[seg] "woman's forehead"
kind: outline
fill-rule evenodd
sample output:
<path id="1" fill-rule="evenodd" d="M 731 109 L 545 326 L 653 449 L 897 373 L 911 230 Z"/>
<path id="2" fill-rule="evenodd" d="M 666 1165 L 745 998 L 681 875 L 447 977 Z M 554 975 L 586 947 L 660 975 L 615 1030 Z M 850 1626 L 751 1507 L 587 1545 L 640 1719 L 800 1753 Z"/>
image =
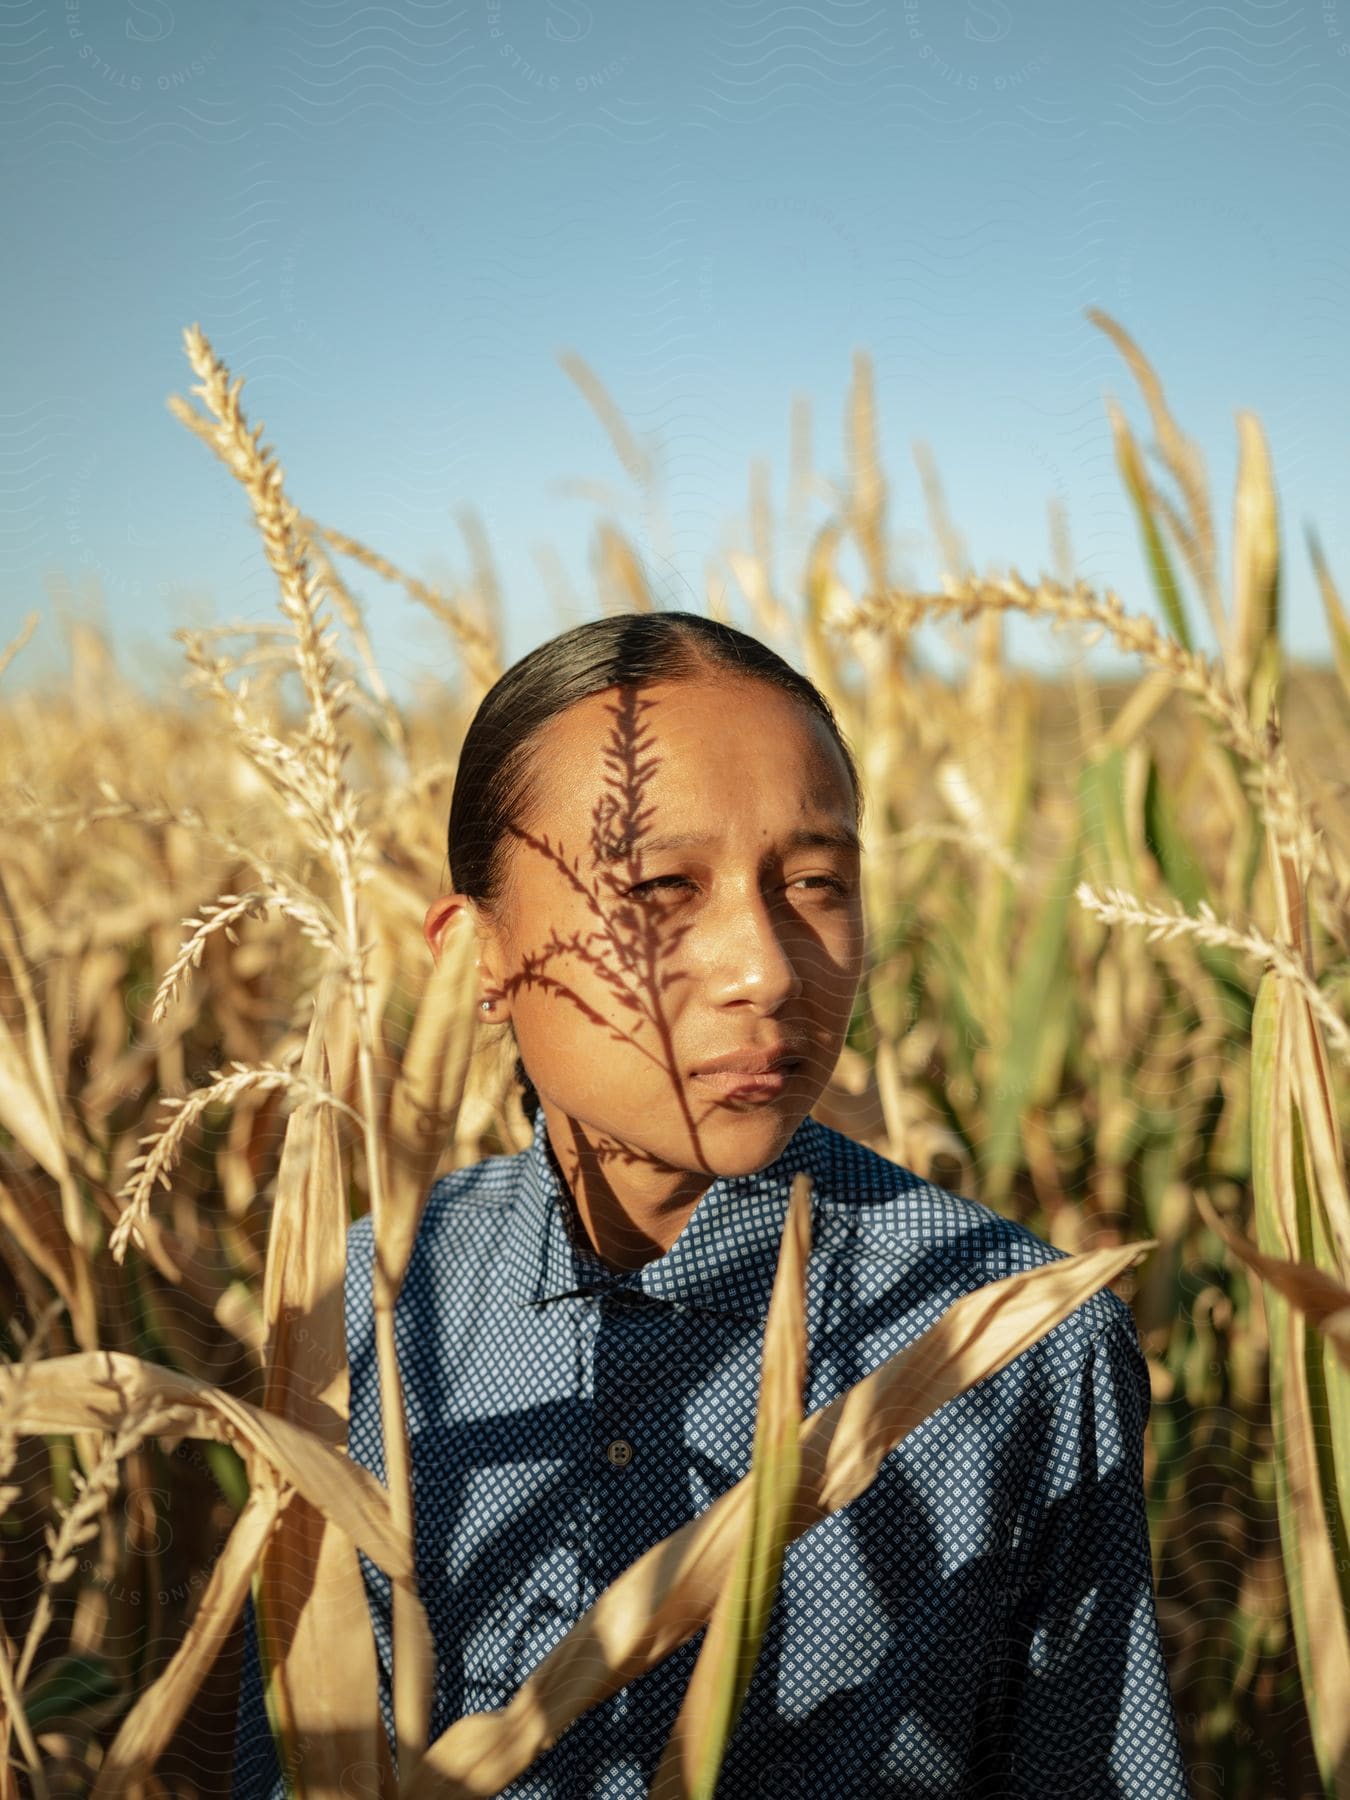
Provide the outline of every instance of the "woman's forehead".
<path id="1" fill-rule="evenodd" d="M 770 729 L 780 742 L 796 738 L 806 750 L 831 737 L 824 720 L 794 696 L 764 681 L 731 675 L 610 688 L 571 704 L 544 728 L 555 750 L 588 758 L 624 745 L 678 748 L 707 744 L 709 723 L 716 726 L 713 748 Z"/>
<path id="2" fill-rule="evenodd" d="M 844 759 L 826 721 L 795 697 L 765 682 L 731 677 L 609 689 L 572 704 L 541 732 L 535 773 L 550 793 L 552 811 L 585 809 L 604 796 L 628 795 L 649 805 L 662 795 L 672 799 L 693 789 L 728 793 L 767 774 L 785 789 L 794 775 L 824 803 L 852 792 Z"/>

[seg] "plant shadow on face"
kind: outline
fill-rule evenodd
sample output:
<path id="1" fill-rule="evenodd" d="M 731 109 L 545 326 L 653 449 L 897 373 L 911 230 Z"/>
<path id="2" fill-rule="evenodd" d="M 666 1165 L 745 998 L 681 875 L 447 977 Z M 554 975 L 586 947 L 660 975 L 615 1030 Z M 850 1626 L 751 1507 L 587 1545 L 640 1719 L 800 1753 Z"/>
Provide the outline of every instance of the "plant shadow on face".
<path id="1" fill-rule="evenodd" d="M 636 1049 L 665 1072 L 693 1147 L 694 1166 L 711 1171 L 700 1129 L 717 1105 L 737 1106 L 735 1099 L 714 1101 L 697 1116 L 691 1106 L 673 1040 L 666 998 L 676 983 L 690 979 L 673 967 L 676 954 L 692 927 L 661 904 L 661 890 L 650 890 L 642 902 L 634 902 L 625 892 L 641 880 L 641 849 L 652 828 L 651 784 L 663 761 L 656 734 L 643 715 L 657 702 L 642 697 L 636 684 L 623 684 L 607 710 L 613 722 L 602 752 L 604 770 L 599 794 L 591 808 L 591 829 L 584 873 L 581 855 L 569 858 L 564 845 L 513 824 L 509 830 L 523 852 L 536 854 L 556 868 L 584 905 L 594 925 L 562 935 L 554 925 L 541 948 L 521 952 L 519 969 L 502 984 L 509 995 L 523 988 L 540 988 L 569 1002 L 582 1018 L 612 1041 Z M 622 1025 L 603 1013 L 556 972 L 567 958 L 581 963 L 606 990 Z M 635 1164 L 649 1160 L 612 1137 L 587 1129 L 588 1152 L 601 1164 Z M 578 1170 L 568 1169 L 569 1186 Z"/>

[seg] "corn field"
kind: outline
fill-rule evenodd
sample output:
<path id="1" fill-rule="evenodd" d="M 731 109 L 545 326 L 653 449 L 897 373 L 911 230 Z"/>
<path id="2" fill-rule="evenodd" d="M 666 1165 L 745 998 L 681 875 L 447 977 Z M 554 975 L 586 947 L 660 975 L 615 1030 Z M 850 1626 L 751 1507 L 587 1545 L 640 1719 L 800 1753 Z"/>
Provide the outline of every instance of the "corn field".
<path id="1" fill-rule="evenodd" d="M 228 1792 L 243 1605 L 253 1593 L 280 1760 L 296 1793 L 355 1792 L 343 1779 L 355 1742 L 370 1776 L 363 1792 L 453 1797 L 497 1793 L 579 1712 L 708 1627 L 696 1670 L 653 1787 L 654 1796 L 712 1795 L 788 1542 L 866 1488 L 882 1454 L 945 1400 L 1014 1358 L 1101 1285 L 1130 1301 L 1148 1360 L 1154 1398 L 1144 1464 L 1161 1627 L 1194 1794 L 1350 1798 L 1350 1196 L 1343 1152 L 1350 1032 L 1350 626 L 1313 533 L 1292 545 L 1259 419 L 1238 413 L 1239 465 L 1229 544 L 1197 449 L 1169 412 L 1159 374 L 1114 320 L 1092 313 L 1146 407 L 1154 437 L 1147 456 L 1121 408 L 1106 401 L 1116 460 L 1153 590 L 1127 599 L 1075 577 L 1067 522 L 1052 510 L 1055 569 L 1036 577 L 976 575 L 921 445 L 917 452 L 943 578 L 934 592 L 894 567 L 870 363 L 859 353 L 846 409 L 845 478 L 794 470 L 793 490 L 826 502 L 781 589 L 784 555 L 762 467 L 751 480 L 748 547 L 709 567 L 706 609 L 729 623 L 733 582 L 753 630 L 804 670 L 829 700 L 863 767 L 868 961 L 824 1121 L 930 1179 L 1007 1212 L 1067 1253 L 1063 1261 L 978 1291 L 841 1402 L 802 1418 L 804 1268 L 810 1253 L 807 1177 L 794 1190 L 769 1318 L 754 1463 L 743 1481 L 662 1546 L 653 1546 L 536 1669 L 512 1705 L 426 1741 L 434 1666 L 414 1578 L 405 1426 L 391 1312 L 433 1178 L 531 1138 L 504 1045 L 483 1041 L 474 1017 L 471 960 L 456 949 L 432 967 L 420 926 L 428 901 L 445 886 L 445 828 L 458 745 L 481 697 L 502 672 L 503 603 L 481 532 L 472 577 L 454 592 L 408 577 L 375 550 L 302 511 L 241 390 L 195 327 L 184 334 L 195 388 L 169 403 L 222 468 L 222 507 L 241 483 L 278 586 L 278 618 L 179 631 L 183 688 L 148 701 L 118 669 L 115 647 L 87 621 L 70 626 L 70 679 L 63 688 L 22 685 L 33 621 L 0 653 L 4 836 L 0 836 L 0 1797 Z M 339 1306 L 346 1227 L 368 1210 L 381 1248 L 375 1303 L 389 1488 L 345 1457 L 346 1363 Z M 426 608 L 446 635 L 444 676 L 414 704 L 397 704 L 372 653 L 365 617 L 380 602 Z M 354 1545 L 393 1577 L 397 1779 L 381 1725 Z M 1328 667 L 1290 669 L 1280 641 L 1282 570 L 1307 551 L 1328 619 Z M 610 522 L 597 535 L 598 603 L 612 612 L 657 604 L 634 543 Z M 1004 617 L 1066 635 L 1063 678 L 1036 678 L 1009 663 Z M 578 381 L 629 469 L 641 454 L 592 373 L 572 358 Z M 1138 666 L 1131 680 L 1098 682 L 1083 651 L 1102 639 Z M 925 656 L 922 625 L 945 634 L 960 672 L 940 679 Z M 1220 654 L 1193 647 L 1206 617 Z M 991 1321 L 993 1286 L 1017 1296 Z"/>

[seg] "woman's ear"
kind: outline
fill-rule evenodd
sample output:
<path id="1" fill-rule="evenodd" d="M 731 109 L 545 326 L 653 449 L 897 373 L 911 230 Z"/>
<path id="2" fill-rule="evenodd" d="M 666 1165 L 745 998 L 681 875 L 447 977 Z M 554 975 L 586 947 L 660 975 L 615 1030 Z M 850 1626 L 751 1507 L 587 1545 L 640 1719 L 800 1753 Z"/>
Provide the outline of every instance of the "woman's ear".
<path id="1" fill-rule="evenodd" d="M 506 998 L 497 933 L 480 915 L 476 906 L 466 895 L 456 893 L 438 896 L 426 910 L 423 929 L 435 963 L 439 964 L 441 955 L 451 934 L 473 930 L 478 941 L 477 978 L 482 997 L 491 999 L 491 1010 L 500 1014 L 493 1022 L 504 1022 Z"/>
<path id="2" fill-rule="evenodd" d="M 448 932 L 474 927 L 473 904 L 465 895 L 454 893 L 439 896 L 429 905 L 424 918 L 423 931 L 434 960 L 437 964 Z"/>

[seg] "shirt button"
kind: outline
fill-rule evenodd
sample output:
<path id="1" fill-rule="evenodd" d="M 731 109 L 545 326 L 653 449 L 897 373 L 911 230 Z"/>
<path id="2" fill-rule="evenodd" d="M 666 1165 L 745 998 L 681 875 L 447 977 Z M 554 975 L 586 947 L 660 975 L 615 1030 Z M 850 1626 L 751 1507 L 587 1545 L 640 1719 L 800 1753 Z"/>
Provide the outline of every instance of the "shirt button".
<path id="1" fill-rule="evenodd" d="M 634 1454 L 631 1442 L 624 1438 L 616 1438 L 609 1443 L 606 1450 L 606 1456 L 611 1465 L 615 1467 L 623 1467 L 630 1463 Z"/>

